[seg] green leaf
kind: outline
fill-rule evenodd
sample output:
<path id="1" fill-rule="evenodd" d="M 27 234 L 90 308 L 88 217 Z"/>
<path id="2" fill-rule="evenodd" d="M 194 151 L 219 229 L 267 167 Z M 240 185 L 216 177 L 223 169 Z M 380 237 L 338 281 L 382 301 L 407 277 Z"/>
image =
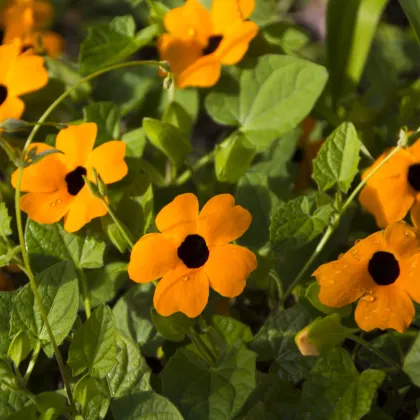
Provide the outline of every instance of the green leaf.
<path id="1" fill-rule="evenodd" d="M 183 348 L 177 350 L 175 354 L 165 366 L 161 373 L 163 394 L 171 399 L 178 407 L 186 420 L 197 420 L 215 418 L 222 420 L 234 418 L 238 413 L 255 387 L 255 378 L 256 368 L 255 363 L 256 355 L 241 345 L 234 345 L 224 351 L 215 365 L 210 366 L 194 352 Z"/>
<path id="2" fill-rule="evenodd" d="M 49 323 L 57 344 L 60 345 L 68 335 L 76 319 L 77 315 L 79 295 L 77 275 L 72 262 L 60 262 L 48 268 L 36 276 L 36 280 L 38 285 L 38 291 L 47 314 Z M 22 330 L 28 332 L 33 340 L 40 340 L 46 354 L 50 357 L 53 355 L 53 351 L 47 329 L 42 319 L 39 308 L 35 300 L 29 284 L 20 289 L 14 300 L 13 305 L 10 330 L 11 334 L 16 334 Z"/>
<path id="3" fill-rule="evenodd" d="M 285 420 L 294 420 L 298 418 L 300 393 L 288 382 L 281 379 L 273 373 L 265 374 L 257 372 L 257 385 L 256 389 L 247 402 L 244 412 L 246 413 L 244 420 L 276 420 L 280 419 Z"/>
<path id="4" fill-rule="evenodd" d="M 418 334 L 414 342 L 406 356 L 403 365 L 403 369 L 408 375 L 412 381 L 415 385 L 420 386 L 420 334 Z"/>
<path id="5" fill-rule="evenodd" d="M 194 319 L 188 317 L 180 312 L 175 313 L 169 316 L 160 316 L 153 307 L 151 310 L 151 318 L 156 328 L 160 334 L 171 341 L 180 342 L 184 340 L 186 335 L 194 325 Z"/>
<path id="6" fill-rule="evenodd" d="M 270 231 L 270 240 L 275 249 L 292 248 L 298 248 L 308 243 L 321 234 L 328 225 L 332 214 L 334 210 L 333 206 L 330 204 L 323 205 L 317 208 L 317 203 L 316 196 L 313 195 L 309 196 L 301 196 L 288 202 L 281 202 L 277 207 L 271 220 Z"/>
<path id="7" fill-rule="evenodd" d="M 238 125 L 249 141 L 261 150 L 268 146 L 276 137 L 293 129 L 310 111 L 323 90 L 327 79 L 327 73 L 324 67 L 296 57 L 275 55 L 265 55 L 258 59 L 255 66 L 242 71 L 240 75 L 239 90 L 237 95 L 235 91 L 235 85 L 224 83 L 230 87 L 227 94 L 223 88 L 214 90 L 207 96 L 205 104 L 207 112 L 219 123 L 230 125 Z"/>
<path id="8" fill-rule="evenodd" d="M 23 409 L 28 400 L 28 398 L 25 394 L 7 390 L 3 391 L 0 391 L 0 419 L 8 419 L 10 415 L 11 415 Z"/>
<path id="9" fill-rule="evenodd" d="M 245 134 L 236 131 L 215 147 L 215 168 L 217 179 L 222 182 L 236 183 L 245 173 L 249 168 L 256 153 L 256 148 L 247 139 Z"/>
<path id="10" fill-rule="evenodd" d="M 417 1 L 407 0 L 400 0 L 400 3 L 416 35 L 418 41 L 420 42 L 420 5 Z"/>
<path id="11" fill-rule="evenodd" d="M 154 25 L 147 27 L 135 34 L 135 23 L 134 18 L 130 15 L 125 16 L 117 16 L 111 22 L 104 24 L 100 24 L 90 27 L 86 38 L 81 45 L 79 60 L 80 70 L 82 74 L 89 74 L 125 59 L 152 41 L 155 36 L 159 34 L 159 25 Z"/>
<path id="12" fill-rule="evenodd" d="M 319 299 L 320 285 L 316 282 L 312 282 L 308 288 L 307 288 L 305 296 L 314 307 L 321 312 L 328 315 L 330 314 L 337 313 L 343 317 L 348 317 L 352 312 L 352 306 L 351 304 L 338 308 L 329 307 L 321 303 Z"/>
<path id="13" fill-rule="evenodd" d="M 110 400 L 106 392 L 106 387 L 96 379 L 90 376 L 86 375 L 76 384 L 74 391 L 74 398 L 82 407 L 82 413 L 85 420 L 96 420 L 105 418 L 108 411 Z"/>
<path id="14" fill-rule="evenodd" d="M 120 288 L 129 281 L 127 270 L 127 263 L 121 262 L 112 262 L 99 269 L 89 270 L 86 273 L 87 282 L 89 289 L 91 304 L 94 307 L 98 306 L 111 300 L 116 296 Z"/>
<path id="15" fill-rule="evenodd" d="M 110 308 L 106 305 L 102 305 L 95 310 L 92 315 L 76 332 L 70 346 L 68 363 L 72 368 L 74 376 L 80 375 L 87 369 L 89 374 L 98 378 L 104 378 L 111 370 L 116 363 L 117 333 L 114 317 Z"/>
<path id="16" fill-rule="evenodd" d="M 308 44 L 311 38 L 309 33 L 303 28 L 295 24 L 284 21 L 273 23 L 264 27 L 261 32 L 262 37 L 271 45 L 274 47 L 280 46 L 283 51 L 288 52 L 296 51 Z"/>
<path id="17" fill-rule="evenodd" d="M 136 166 L 138 166 L 138 160 L 143 156 L 143 152 L 145 148 L 146 144 L 146 136 L 144 131 L 142 127 L 129 131 L 124 134 L 121 139 L 126 145 L 126 150 L 125 159 L 129 168 Z"/>
<path id="18" fill-rule="evenodd" d="M 337 186 L 342 192 L 347 193 L 355 176 L 358 172 L 359 154 L 361 143 L 359 139 L 355 128 L 353 124 L 349 122 L 344 122 L 332 133 L 328 137 L 322 146 L 313 162 L 314 166 L 313 174 L 313 178 L 317 183 L 320 190 L 325 191 L 335 186 Z"/>
<path id="19" fill-rule="evenodd" d="M 8 211 L 4 201 L 0 202 L 0 236 L 6 240 L 7 240 L 7 236 L 11 235 L 12 234 L 11 225 L 11 218 L 8 214 Z"/>
<path id="20" fill-rule="evenodd" d="M 244 324 L 236 319 L 230 317 L 219 315 L 213 315 L 211 319 L 211 324 L 216 331 L 221 334 L 228 345 L 234 345 L 239 339 L 245 343 L 252 341 L 253 337 L 252 331 L 249 326 Z"/>
<path id="21" fill-rule="evenodd" d="M 32 268 L 35 272 L 39 272 L 59 261 L 71 260 L 79 268 L 99 268 L 103 266 L 103 256 L 105 248 L 105 242 L 101 239 L 96 231 L 86 228 L 74 234 L 66 232 L 61 224 L 58 223 L 50 225 L 39 224 L 31 220 L 28 220 L 25 233 L 25 236 Z"/>
<path id="22" fill-rule="evenodd" d="M 193 126 L 193 122 L 192 118 L 184 108 L 177 102 L 173 101 L 166 107 L 163 119 L 163 121 L 173 125 L 178 128 L 184 135 L 188 137 L 191 133 Z"/>
<path id="23" fill-rule="evenodd" d="M 19 331 L 19 333 L 15 335 L 9 347 L 8 351 L 8 355 L 9 359 L 13 361 L 14 365 L 18 368 L 21 362 L 27 358 L 29 354 L 32 350 L 34 346 L 34 342 L 29 338 L 28 334 L 24 331 Z"/>
<path id="24" fill-rule="evenodd" d="M 142 347 L 142 351 L 148 356 L 156 357 L 156 352 L 159 346 L 163 343 L 164 339 L 157 331 L 150 317 L 150 308 L 153 307 L 153 298 L 155 287 L 150 283 L 145 284 L 138 284 L 131 288 L 116 304 L 113 309 L 114 314 L 118 330 L 123 334 L 132 339 L 134 342 Z"/>
<path id="25" fill-rule="evenodd" d="M 313 363 L 313 358 L 303 356 L 298 349 L 294 341 L 295 335 L 312 321 L 308 312 L 300 305 L 296 305 L 269 317 L 263 326 L 250 344 L 250 348 L 258 353 L 259 360 L 267 361 L 274 359 L 277 365 L 277 373 L 279 377 L 293 383 L 296 383 L 305 378 Z"/>
<path id="26" fill-rule="evenodd" d="M 150 369 L 135 343 L 129 339 L 119 334 L 117 338 L 117 360 L 115 365 L 107 376 L 108 385 L 112 398 L 118 398 L 130 394 L 138 392 L 151 390 L 150 381 Z"/>
<path id="27" fill-rule="evenodd" d="M 271 191 L 268 184 L 268 179 L 267 175 L 260 173 L 248 172 L 238 182 L 235 196 L 236 204 L 241 205 L 252 214 L 252 223 L 250 227 L 238 241 L 242 245 L 256 247 L 260 247 L 264 245 L 268 242 L 269 237 L 270 215 L 276 207 L 278 200 L 276 196 Z"/>
<path id="28" fill-rule="evenodd" d="M 118 108 L 112 102 L 97 102 L 88 105 L 83 110 L 84 121 L 97 123 L 98 131 L 95 143 L 95 147 L 96 147 L 110 140 L 119 140 L 120 134 L 120 128 L 121 120 Z"/>
<path id="29" fill-rule="evenodd" d="M 336 103 L 342 98 L 356 90 L 364 69 L 376 28 L 387 0 L 351 0 L 344 3 L 339 0 L 333 0 L 328 2 L 327 19 L 327 59 L 332 93 Z"/>
<path id="30" fill-rule="evenodd" d="M 36 396 L 37 409 L 45 416 L 40 418 L 43 420 L 60 418 L 59 416 L 68 412 L 69 408 L 67 404 L 67 399 L 65 396 L 61 395 L 56 392 L 45 392 Z"/>
<path id="31" fill-rule="evenodd" d="M 186 155 L 192 151 L 192 147 L 180 129 L 171 124 L 167 123 L 151 118 L 143 118 L 143 127 L 151 144 L 161 151 L 175 164 L 179 164 L 184 160 Z"/>
<path id="32" fill-rule="evenodd" d="M 335 349 L 319 360 L 309 374 L 303 386 L 301 402 L 301 416 L 309 420 L 322 420 L 327 419 L 336 420 L 345 418 L 354 419 L 360 419 L 369 412 L 377 390 L 385 378 L 386 374 L 378 370 L 366 370 L 359 374 L 349 354 L 344 349 Z"/>
<path id="33" fill-rule="evenodd" d="M 111 400 L 111 409 L 115 419 L 134 420 L 152 420 L 156 419 L 173 420 L 183 420 L 182 416 L 177 409 L 169 400 L 158 394 L 153 392 L 139 392 Z"/>
<path id="34" fill-rule="evenodd" d="M 14 297 L 18 292 L 0 292 L 0 355 L 3 355 L 7 353 L 10 343 L 9 334 L 11 313 L 12 311 L 12 301 Z"/>

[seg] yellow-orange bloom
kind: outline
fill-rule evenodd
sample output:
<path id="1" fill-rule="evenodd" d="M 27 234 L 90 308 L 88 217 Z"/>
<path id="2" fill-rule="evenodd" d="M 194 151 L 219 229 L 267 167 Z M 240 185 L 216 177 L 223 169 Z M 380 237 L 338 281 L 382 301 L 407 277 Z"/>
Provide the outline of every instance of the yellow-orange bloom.
<path id="1" fill-rule="evenodd" d="M 414 225 L 420 228 L 420 140 L 407 149 L 401 149 L 394 155 L 379 169 L 368 179 L 366 185 L 360 194 L 359 199 L 363 207 L 369 212 L 373 214 L 379 227 L 385 227 L 386 225 L 403 219 L 409 211 Z M 382 154 L 369 169 L 364 172 L 362 179 L 364 179 L 396 148 L 391 148 Z"/>
<path id="2" fill-rule="evenodd" d="M 158 48 L 161 58 L 170 62 L 172 72 L 176 74 L 176 83 L 181 88 L 189 86 L 209 87 L 214 85 L 219 79 L 222 65 L 232 65 L 238 63 L 246 53 L 250 42 L 256 35 L 259 27 L 254 23 L 246 20 L 251 14 L 255 6 L 255 0 L 213 0 L 210 12 L 197 0 L 186 0 L 185 5 L 171 10 L 165 15 L 164 24 L 168 33 L 163 34 L 158 41 Z"/>
<path id="3" fill-rule="evenodd" d="M 29 50 L 35 53 L 43 53 L 44 51 L 50 56 L 56 58 L 61 54 L 64 48 L 64 39 L 58 34 L 52 31 L 44 30 L 45 27 L 53 17 L 53 6 L 49 2 L 29 0 L 20 0 L 12 2 L 6 10 L 3 17 L 3 21 L 5 28 L 3 39 L 3 43 L 8 44 L 18 37 L 22 43 L 22 52 Z"/>
<path id="4" fill-rule="evenodd" d="M 304 190 L 309 186 L 313 170 L 313 159 L 315 159 L 324 141 L 325 140 L 318 140 L 312 141 L 310 137 L 316 123 L 316 121 L 310 117 L 306 117 L 301 124 L 303 132 L 299 139 L 298 144 L 292 159 L 294 163 L 299 163 L 299 167 L 294 188 L 296 192 Z"/>
<path id="5" fill-rule="evenodd" d="M 45 86 L 48 81 L 48 74 L 44 66 L 44 59 L 41 57 L 21 54 L 21 42 L 16 39 L 13 43 L 0 46 L 0 121 L 10 118 L 20 118 L 24 111 L 24 102 L 18 97 L 24 94 L 37 90 Z"/>
<path id="6" fill-rule="evenodd" d="M 71 232 L 77 231 L 94 218 L 103 216 L 107 213 L 107 209 L 101 200 L 91 194 L 84 180 L 83 176 L 90 180 L 95 181 L 91 168 L 95 168 L 106 185 L 121 180 L 127 173 L 128 169 L 124 159 L 126 145 L 120 141 L 109 141 L 93 149 L 97 133 L 97 127 L 95 123 L 85 123 L 60 130 L 56 140 L 55 148 L 64 153 L 53 153 L 24 169 L 21 185 L 21 190 L 28 193 L 21 198 L 21 209 L 27 213 L 29 217 L 39 223 L 48 224 L 56 223 L 64 216 L 64 227 L 66 231 Z M 37 153 L 45 152 L 54 148 L 43 143 L 33 143 L 30 149 L 37 148 Z M 12 174 L 12 184 L 16 188 L 18 177 L 18 170 Z"/>
<path id="7" fill-rule="evenodd" d="M 384 329 L 391 328 L 403 333 L 412 322 L 415 312 L 412 300 L 420 302 L 420 244 L 419 231 L 404 222 L 397 222 L 388 226 L 384 231 L 377 232 L 358 242 L 338 260 L 322 265 L 313 273 L 320 285 L 319 300 L 324 304 L 331 307 L 341 307 L 349 304 L 359 299 L 355 314 L 356 321 L 360 328 L 366 331 L 370 331 L 376 328 Z"/>
<path id="8" fill-rule="evenodd" d="M 134 246 L 128 267 L 128 272 L 131 279 L 139 283 L 145 283 L 161 278 L 154 295 L 154 305 L 159 315 L 168 316 L 179 311 L 190 317 L 196 317 L 201 313 L 207 304 L 210 286 L 221 295 L 225 297 L 237 297 L 243 290 L 248 276 L 257 266 L 256 256 L 246 248 L 229 243 L 243 235 L 250 225 L 252 218 L 248 211 L 235 203 L 234 198 L 229 194 L 218 195 L 209 200 L 199 213 L 198 199 L 193 193 L 181 194 L 160 211 L 154 222 L 161 233 L 153 233 L 143 236 Z"/>

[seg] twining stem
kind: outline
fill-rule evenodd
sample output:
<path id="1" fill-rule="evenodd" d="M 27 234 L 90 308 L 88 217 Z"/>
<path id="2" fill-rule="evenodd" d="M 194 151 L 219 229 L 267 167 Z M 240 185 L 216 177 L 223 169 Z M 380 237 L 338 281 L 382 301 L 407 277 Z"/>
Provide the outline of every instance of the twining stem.
<path id="1" fill-rule="evenodd" d="M 188 181 L 192 176 L 194 172 L 195 172 L 204 166 L 212 161 L 214 157 L 214 151 L 212 151 L 202 157 L 194 164 L 180 175 L 173 184 L 177 185 L 181 185 Z"/>
<path id="2" fill-rule="evenodd" d="M 32 372 L 34 368 L 41 349 L 41 343 L 42 342 L 38 341 L 34 349 L 29 363 L 25 374 L 23 380 L 25 385 L 26 385 Z"/>
<path id="3" fill-rule="evenodd" d="M 87 319 L 89 319 L 91 315 L 91 307 L 90 296 L 86 277 L 84 273 L 83 269 L 77 269 L 78 275 L 82 288 L 82 292 L 85 311 Z"/>
<path id="4" fill-rule="evenodd" d="M 42 318 L 47 330 L 49 338 L 53 347 L 59 369 L 61 373 L 66 390 L 70 406 L 75 413 L 77 412 L 69 382 L 65 372 L 63 359 L 58 347 L 48 319 L 48 317 L 40 295 L 34 275 L 31 269 L 30 263 L 25 241 L 23 227 L 20 205 L 22 176 L 25 162 L 25 157 L 32 141 L 42 125 L 56 107 L 76 89 L 81 85 L 97 77 L 110 71 L 128 67 L 147 65 L 157 66 L 161 66 L 164 62 L 154 61 L 134 61 L 131 62 L 116 64 L 97 71 L 87 76 L 71 87 L 56 99 L 48 108 L 40 118 L 32 130 L 25 143 L 18 169 L 18 177 L 15 194 L 15 206 L 17 227 L 22 256 L 29 282 L 32 290 Z"/>
<path id="5" fill-rule="evenodd" d="M 122 225 L 118 218 L 110 206 L 105 199 L 102 199 L 102 200 L 108 211 L 113 220 L 121 234 L 124 237 L 131 251 L 134 245 L 132 240 L 128 234 L 126 230 Z"/>
<path id="6" fill-rule="evenodd" d="M 366 348 L 388 364 L 399 371 L 401 370 L 401 366 L 381 351 L 376 348 L 373 346 L 368 342 L 362 338 L 356 335 L 350 335 L 346 338 L 348 338 L 354 341 L 362 346 Z"/>
<path id="7" fill-rule="evenodd" d="M 365 179 L 360 182 L 337 213 L 333 224 L 330 224 L 324 234 L 313 253 L 290 286 L 289 286 L 283 296 L 282 305 L 293 291 L 296 286 L 306 275 L 308 270 L 319 255 L 323 250 L 325 246 L 337 227 L 342 217 L 358 194 L 372 176 L 390 159 L 403 147 L 398 145 L 392 152 L 367 175 Z"/>

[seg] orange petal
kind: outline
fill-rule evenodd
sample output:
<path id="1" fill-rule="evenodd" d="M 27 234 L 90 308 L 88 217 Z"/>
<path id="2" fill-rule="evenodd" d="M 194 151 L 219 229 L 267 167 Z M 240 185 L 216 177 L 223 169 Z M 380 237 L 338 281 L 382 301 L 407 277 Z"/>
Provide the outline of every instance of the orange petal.
<path id="1" fill-rule="evenodd" d="M 0 46 L 0 83 L 4 84 L 6 83 L 7 75 L 9 71 L 11 65 L 19 54 L 20 52 L 21 44 L 19 40 L 17 40 L 12 43 L 3 45 Z"/>
<path id="2" fill-rule="evenodd" d="M 419 229 L 420 227 L 420 202 L 418 201 L 417 200 L 411 208 L 410 212 L 411 220 L 414 226 Z"/>
<path id="3" fill-rule="evenodd" d="M 252 216 L 248 211 L 239 205 L 235 206 L 233 197 L 228 194 L 223 195 L 212 198 L 203 209 L 198 220 L 198 232 L 205 240 L 208 247 L 224 245 L 242 236 L 249 227 L 252 220 Z"/>
<path id="4" fill-rule="evenodd" d="M 376 328 L 385 329 L 391 328 L 401 333 L 405 332 L 412 321 L 415 313 L 414 305 L 406 292 L 394 284 L 387 286 L 377 286 L 373 291 L 373 299 L 360 299 L 355 312 L 355 319 L 359 327 L 365 331 L 370 331 Z"/>
<path id="5" fill-rule="evenodd" d="M 215 34 L 222 34 L 229 30 L 233 26 L 237 23 L 247 19 L 251 14 L 255 7 L 255 0 L 212 0 L 211 15 L 213 21 L 214 31 Z"/>
<path id="6" fill-rule="evenodd" d="M 418 252 L 420 245 L 419 237 L 416 229 L 412 228 L 411 226 L 404 222 L 397 222 L 387 226 L 384 232 L 384 236 L 386 241 L 391 248 L 393 253 L 397 254 L 401 258 L 409 258 Z"/>
<path id="7" fill-rule="evenodd" d="M 413 160 L 410 154 L 405 150 L 401 150 L 388 161 L 372 176 L 368 179 L 367 184 L 360 194 L 359 199 L 364 208 L 375 216 L 378 226 L 383 227 L 389 224 L 403 219 L 414 202 L 415 193 L 408 183 L 407 178 L 408 168 L 412 164 Z M 362 179 L 365 179 L 384 159 L 391 151 L 392 149 L 380 156 L 374 164 L 363 174 Z"/>
<path id="8" fill-rule="evenodd" d="M 79 125 L 72 125 L 59 131 L 56 140 L 56 148 L 65 154 L 66 161 L 68 161 L 71 170 L 79 166 L 85 167 L 91 153 L 93 149 L 97 133 L 97 125 L 94 123 L 83 123 Z"/>
<path id="9" fill-rule="evenodd" d="M 221 64 L 214 54 L 202 57 L 197 60 L 189 67 L 178 76 L 176 80 L 178 87 L 183 88 L 190 86 L 199 87 L 210 87 L 215 85 L 220 78 L 221 70 Z"/>
<path id="10" fill-rule="evenodd" d="M 177 37 L 184 38 L 195 38 L 204 48 L 207 44 L 207 39 L 212 35 L 213 27 L 210 14 L 205 7 L 201 4 L 199 0 L 187 0 L 185 5 L 170 10 L 164 17 L 164 23 L 165 27 L 169 33 Z"/>
<path id="11" fill-rule="evenodd" d="M 36 27 L 43 27 L 47 26 L 54 16 L 54 8 L 53 4 L 49 1 L 43 0 L 37 0 L 31 3 L 34 13 L 34 18 L 36 23 Z"/>
<path id="12" fill-rule="evenodd" d="M 243 57 L 248 49 L 250 41 L 255 37 L 258 31 L 258 26 L 253 22 L 248 21 L 246 22 L 241 22 L 228 30 L 222 40 L 218 48 L 214 54 L 224 65 L 232 65 L 238 63 Z"/>
<path id="13" fill-rule="evenodd" d="M 157 285 L 154 296 L 154 305 L 158 313 L 163 316 L 168 316 L 176 312 L 181 312 L 191 318 L 198 316 L 204 309 L 208 301 L 209 289 L 209 283 L 206 275 L 202 269 L 191 270 L 180 264 L 177 268 L 167 273 Z"/>
<path id="14" fill-rule="evenodd" d="M 0 121 L 4 121 L 5 119 L 12 118 L 19 119 L 22 115 L 24 111 L 25 106 L 23 101 L 17 97 L 9 94 L 4 102 L 0 106 Z"/>
<path id="15" fill-rule="evenodd" d="M 164 235 L 155 233 L 151 233 L 144 236 L 135 244 L 131 253 L 130 260 L 128 267 L 128 272 L 131 279 L 139 283 L 146 283 L 160 278 L 178 265 L 180 261 L 178 257 L 176 245 Z"/>
<path id="16" fill-rule="evenodd" d="M 159 53 L 161 59 L 169 62 L 171 67 L 171 71 L 176 74 L 179 74 L 191 65 L 202 56 L 202 47 L 195 38 L 183 38 L 175 37 L 169 34 L 163 34 L 159 39 L 157 45 Z"/>
<path id="17" fill-rule="evenodd" d="M 42 48 L 44 48 L 49 57 L 55 58 L 59 57 L 63 52 L 65 43 L 64 38 L 60 35 L 52 31 L 44 31 L 46 32 L 36 33 L 32 35 L 32 44 L 35 45 L 37 44 L 37 37 L 39 36 L 41 39 Z"/>
<path id="18" fill-rule="evenodd" d="M 48 79 L 48 73 L 44 65 L 44 59 L 45 58 L 33 55 L 20 55 L 10 66 L 6 81 L 7 87 L 11 96 L 17 96 L 38 90 L 47 85 Z"/>
<path id="19" fill-rule="evenodd" d="M 53 192 L 66 187 L 65 181 L 66 169 L 59 158 L 59 154 L 54 154 L 48 155 L 36 163 L 25 168 L 24 167 L 21 184 L 21 191 L 36 192 Z M 29 151 L 37 147 L 37 153 L 39 153 L 54 149 L 50 146 L 43 143 L 32 143 L 29 149 Z M 11 181 L 14 188 L 16 188 L 18 179 L 18 169 L 12 175 Z"/>
<path id="20" fill-rule="evenodd" d="M 161 210 L 156 217 L 155 224 L 160 232 L 164 232 L 177 227 L 184 222 L 196 221 L 198 217 L 199 204 L 196 196 L 191 193 L 186 193 L 177 196 L 173 201 L 164 207 Z"/>
<path id="21" fill-rule="evenodd" d="M 11 7 L 7 8 L 5 15 L 5 21 L 6 25 L 3 40 L 3 44 L 7 44 L 11 42 L 17 38 L 22 38 L 34 29 L 35 23 L 34 12 L 32 8 L 25 5 L 16 5 Z"/>
<path id="22" fill-rule="evenodd" d="M 401 273 L 397 280 L 393 285 L 407 292 L 414 301 L 420 303 L 420 283 L 418 280 L 420 277 L 420 253 L 416 253 L 418 254 L 413 255 L 410 259 L 399 261 Z"/>
<path id="23" fill-rule="evenodd" d="M 71 195 L 68 194 L 66 188 L 61 189 L 53 192 L 44 193 L 36 192 L 31 192 L 26 194 L 22 197 L 20 202 L 22 210 L 28 214 L 29 218 L 39 223 L 46 224 L 52 224 L 58 222 L 68 211 L 71 204 L 74 199 Z"/>
<path id="24" fill-rule="evenodd" d="M 241 294 L 246 284 L 246 280 L 251 272 L 255 270 L 257 266 L 257 262 L 255 254 L 246 248 L 236 245 L 229 244 L 213 248 L 210 253 L 209 258 L 203 268 L 209 280 L 211 287 L 221 295 L 225 297 L 235 297 Z"/>
<path id="25" fill-rule="evenodd" d="M 410 153 L 413 157 L 415 162 L 418 163 L 420 162 L 420 140 L 417 140 L 414 144 L 407 149 L 408 153 Z M 410 134 L 409 132 L 408 134 Z"/>
<path id="26" fill-rule="evenodd" d="M 74 199 L 65 218 L 64 227 L 67 232 L 74 232 L 79 230 L 94 218 L 103 216 L 107 213 L 107 209 L 101 200 L 91 194 L 86 186 L 84 186 Z"/>
<path id="27" fill-rule="evenodd" d="M 90 155 L 87 161 L 86 166 L 90 178 L 93 179 L 93 175 L 91 172 L 91 168 L 95 168 L 98 172 L 104 182 L 108 184 L 121 180 L 128 173 L 128 167 L 124 160 L 126 145 L 121 141 L 115 141 L 117 140 L 104 143 L 93 150 Z"/>

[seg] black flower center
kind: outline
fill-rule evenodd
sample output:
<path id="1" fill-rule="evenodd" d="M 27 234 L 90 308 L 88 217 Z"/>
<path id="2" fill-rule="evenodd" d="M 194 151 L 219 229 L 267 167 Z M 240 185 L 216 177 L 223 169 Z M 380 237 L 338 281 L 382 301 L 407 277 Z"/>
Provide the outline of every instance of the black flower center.
<path id="1" fill-rule="evenodd" d="M 374 253 L 368 264 L 368 269 L 369 273 L 374 281 L 379 285 L 383 286 L 393 284 L 397 279 L 400 273 L 399 263 L 398 262 L 392 253 L 381 251 L 379 251 Z"/>
<path id="2" fill-rule="evenodd" d="M 84 187 L 85 183 L 83 176 L 86 176 L 87 172 L 85 168 L 79 165 L 76 169 L 69 173 L 65 176 L 65 180 L 67 184 L 67 189 L 69 194 L 74 196 L 78 194 L 83 187 Z"/>
<path id="3" fill-rule="evenodd" d="M 21 52 L 22 54 L 29 50 L 33 48 L 33 45 L 31 44 L 23 44 L 21 48 Z"/>
<path id="4" fill-rule="evenodd" d="M 414 164 L 409 167 L 408 174 L 408 181 L 410 185 L 414 190 L 419 191 L 420 191 L 420 164 Z"/>
<path id="5" fill-rule="evenodd" d="M 301 163 L 304 159 L 304 149 L 301 147 L 297 147 L 292 157 L 292 161 L 295 163 Z"/>
<path id="6" fill-rule="evenodd" d="M 179 257 L 188 268 L 198 268 L 204 265 L 208 259 L 209 255 L 209 251 L 204 238 L 199 235 L 193 234 L 195 235 L 188 235 L 178 249 L 177 253 Z"/>
<path id="7" fill-rule="evenodd" d="M 2 105 L 5 101 L 7 97 L 8 93 L 8 91 L 7 87 L 2 84 L 0 84 L 0 105 Z"/>
<path id="8" fill-rule="evenodd" d="M 220 44 L 223 38 L 222 36 L 211 36 L 208 40 L 208 45 L 202 50 L 202 54 L 205 56 L 211 54 L 216 51 Z"/>

